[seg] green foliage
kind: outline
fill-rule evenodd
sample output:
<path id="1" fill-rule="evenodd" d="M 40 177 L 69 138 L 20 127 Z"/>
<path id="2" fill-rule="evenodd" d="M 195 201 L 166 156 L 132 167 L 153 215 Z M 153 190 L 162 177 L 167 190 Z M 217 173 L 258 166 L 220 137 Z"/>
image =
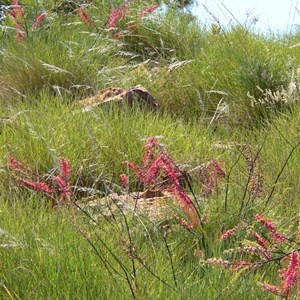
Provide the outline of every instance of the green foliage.
<path id="1" fill-rule="evenodd" d="M 97 299 L 101 294 L 103 299 L 130 299 L 133 292 L 137 299 L 193 299 L 201 294 L 201 299 L 252 299 L 276 298 L 260 289 L 256 282 L 274 282 L 277 277 L 276 265 L 269 264 L 254 272 L 235 272 L 204 265 L 203 260 L 224 257 L 224 250 L 240 245 L 242 234 L 222 244 L 219 240 L 220 233 L 244 220 L 249 224 L 257 213 L 264 213 L 278 224 L 280 231 L 294 240 L 297 229 L 299 206 L 299 185 L 298 181 L 299 139 L 300 53 L 298 45 L 299 34 L 278 37 L 258 35 L 241 26 L 224 29 L 202 24 L 189 14 L 177 9 L 160 9 L 139 18 L 137 14 L 156 2 L 135 1 L 118 28 L 107 28 L 107 22 L 112 9 L 122 5 L 124 1 L 91 1 L 82 7 L 93 24 L 87 24 L 78 13 L 81 1 L 31 1 L 25 2 L 21 28 L 24 32 L 24 39 L 17 41 L 15 22 L 8 14 L 2 21 L 0 32 L 0 191 L 0 299 Z M 79 209 L 73 207 L 51 208 L 48 199 L 36 191 L 27 189 L 18 182 L 7 166 L 7 152 L 30 168 L 37 179 L 46 180 L 58 172 L 61 156 L 72 164 L 72 187 L 77 201 L 96 193 L 100 196 L 113 192 L 122 193 L 120 174 L 128 174 L 130 181 L 129 191 L 136 191 L 140 186 L 123 161 L 130 161 L 141 166 L 144 149 L 143 143 L 150 136 L 155 136 L 191 181 L 183 186 L 187 193 L 194 192 L 203 224 L 189 232 L 177 219 L 185 215 L 172 206 L 178 216 L 163 223 L 150 221 L 145 214 L 130 213 L 124 218 L 120 213 L 111 218 L 101 217 L 96 223 Z M 129 88 L 142 84 L 153 96 L 158 104 L 158 109 L 155 113 L 135 106 L 111 104 L 94 108 L 84 112 L 76 102 L 109 87 Z M 227 176 L 215 184 L 215 189 L 211 194 L 203 195 L 203 168 L 212 158 L 222 163 Z M 45 11 L 47 15 L 35 31 L 31 28 L 38 13 Z M 237 255 L 233 259 L 243 259 L 243 255 Z"/>

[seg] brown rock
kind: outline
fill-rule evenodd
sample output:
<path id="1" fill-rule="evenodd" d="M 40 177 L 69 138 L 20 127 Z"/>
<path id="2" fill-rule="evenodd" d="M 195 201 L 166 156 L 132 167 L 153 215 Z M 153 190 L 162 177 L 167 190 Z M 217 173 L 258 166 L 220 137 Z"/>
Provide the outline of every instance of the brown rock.
<path id="1" fill-rule="evenodd" d="M 108 88 L 100 91 L 97 95 L 84 99 L 79 101 L 78 104 L 84 107 L 84 111 L 88 111 L 95 107 L 105 103 L 117 102 L 118 103 L 127 103 L 131 106 L 133 106 L 135 102 L 139 104 L 140 107 L 146 107 L 156 111 L 157 105 L 154 98 L 147 89 L 140 85 L 138 85 L 128 90 L 117 87 Z"/>
<path id="2" fill-rule="evenodd" d="M 113 193 L 102 198 L 86 199 L 82 199 L 78 204 L 81 208 L 90 212 L 95 218 L 104 217 L 108 217 L 120 214 L 120 209 L 125 214 L 134 212 L 137 215 L 142 214 L 146 215 L 152 221 L 162 221 L 173 217 L 175 213 L 174 207 L 179 205 L 174 201 L 174 197 L 171 193 L 164 191 L 156 191 L 148 190 L 142 193 L 138 193 L 136 192 L 125 195 L 120 195 Z"/>

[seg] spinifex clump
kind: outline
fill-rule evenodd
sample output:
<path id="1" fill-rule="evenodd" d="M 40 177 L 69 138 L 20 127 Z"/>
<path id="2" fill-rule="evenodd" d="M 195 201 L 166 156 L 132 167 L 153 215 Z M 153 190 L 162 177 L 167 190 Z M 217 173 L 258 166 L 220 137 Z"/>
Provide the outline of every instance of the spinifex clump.
<path id="1" fill-rule="evenodd" d="M 155 137 L 149 137 L 145 144 L 145 151 L 143 159 L 143 166 L 136 165 L 130 161 L 126 161 L 126 163 L 132 171 L 134 171 L 136 176 L 140 183 L 149 188 L 158 187 L 161 189 L 170 191 L 178 201 L 183 210 L 187 215 L 190 222 L 189 227 L 193 228 L 201 223 L 200 216 L 195 206 L 180 184 L 183 176 L 181 172 L 170 156 L 163 148 Z M 125 179 L 124 178 L 124 173 L 121 178 L 124 186 Z M 163 182 L 163 184 L 159 183 Z"/>

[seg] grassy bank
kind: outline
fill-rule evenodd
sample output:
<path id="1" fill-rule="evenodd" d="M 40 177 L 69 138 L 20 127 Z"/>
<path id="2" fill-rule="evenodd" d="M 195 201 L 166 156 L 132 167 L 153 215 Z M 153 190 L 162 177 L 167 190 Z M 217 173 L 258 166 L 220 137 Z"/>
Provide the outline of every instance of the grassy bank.
<path id="1" fill-rule="evenodd" d="M 98 0 L 83 6 L 60 1 L 28 1 L 21 6 L 5 7 L 5 18 L 1 19 L 0 40 L 0 228 L 0 296 L 4 299 L 100 299 L 176 299 L 297 299 L 299 236 L 298 168 L 299 148 L 299 59 L 298 34 L 282 36 L 258 35 L 244 27 L 220 28 L 204 24 L 180 10 L 163 9 L 155 2 L 134 1 L 127 6 Z M 171 194 L 168 204 L 169 214 L 162 219 L 149 218 L 146 211 L 125 208 L 127 204 L 111 203 L 114 208 L 107 217 L 101 205 L 94 211 L 84 205 L 88 202 L 114 193 L 132 200 L 132 193 L 153 190 Z M 78 101 L 111 86 L 128 89 L 140 84 L 149 91 L 159 106 L 156 111 L 125 104 L 100 105 L 89 111 L 83 111 Z M 139 202 L 150 203 L 161 200 L 134 199 Z M 40 12 L 47 12 L 33 27 Z M 280 269 L 285 270 L 282 278 L 277 274 Z"/>

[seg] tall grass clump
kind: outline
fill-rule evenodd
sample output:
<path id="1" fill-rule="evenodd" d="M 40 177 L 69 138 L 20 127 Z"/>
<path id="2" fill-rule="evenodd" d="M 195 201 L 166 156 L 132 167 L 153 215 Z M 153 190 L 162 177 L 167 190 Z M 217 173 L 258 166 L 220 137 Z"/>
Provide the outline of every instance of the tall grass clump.
<path id="1" fill-rule="evenodd" d="M 31 162 L 35 165 L 35 161 L 44 164 L 38 167 L 42 173 L 46 168 L 51 168 L 58 157 L 62 156 L 69 160 L 79 169 L 81 165 L 89 171 L 78 174 L 80 179 L 91 184 L 96 181 L 98 176 L 102 174 L 107 178 L 114 179 L 119 178 L 119 174 L 126 172 L 126 167 L 121 163 L 127 160 L 136 161 L 141 157 L 142 146 L 139 141 L 151 135 L 162 137 L 162 141 L 168 145 L 175 158 L 187 164 L 195 164 L 200 163 L 199 155 L 190 151 L 195 148 L 205 156 L 209 156 L 210 142 L 205 136 L 205 130 L 196 128 L 192 124 L 186 124 L 181 120 L 177 120 L 169 115 L 144 111 L 136 108 L 132 111 L 125 106 L 121 109 L 115 106 L 104 108 L 98 108 L 91 112 L 82 112 L 80 107 L 71 109 L 62 102 L 66 101 L 44 95 L 39 101 L 33 100 L 31 105 L 23 104 L 23 108 L 19 109 L 19 113 L 11 123 L 5 123 L 2 129 L 1 139 L 4 146 L 1 150 L 4 158 L 7 151 L 24 163 Z M 183 144 L 179 152 L 178 145 Z M 22 149 L 27 149 L 25 153 Z"/>
<path id="2" fill-rule="evenodd" d="M 117 57 L 118 46 L 111 42 L 104 33 L 96 32 L 88 28 L 86 24 L 79 22 L 75 23 L 75 17 L 80 20 L 79 16 L 74 16 L 72 20 L 67 21 L 60 15 L 48 13 L 44 18 L 45 20 L 39 25 L 38 30 L 29 30 L 23 41 L 17 42 L 11 34 L 2 38 L 2 42 L 1 59 L 2 65 L 0 77 L 3 82 L 12 89 L 17 91 L 24 96 L 27 94 L 36 95 L 44 89 L 52 92 L 56 94 L 68 94 L 71 99 L 76 95 L 90 94 L 110 81 L 113 76 L 110 70 L 112 66 L 115 68 L 123 65 L 125 61 L 124 59 Z"/>

